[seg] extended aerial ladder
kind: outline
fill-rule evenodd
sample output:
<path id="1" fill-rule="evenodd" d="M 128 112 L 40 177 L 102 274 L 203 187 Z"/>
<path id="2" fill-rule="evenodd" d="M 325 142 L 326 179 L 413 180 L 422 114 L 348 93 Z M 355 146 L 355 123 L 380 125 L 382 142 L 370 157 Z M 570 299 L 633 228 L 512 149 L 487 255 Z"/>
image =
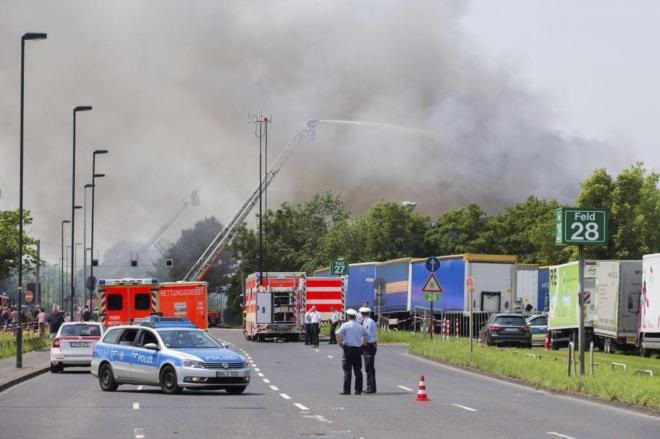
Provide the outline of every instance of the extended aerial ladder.
<path id="1" fill-rule="evenodd" d="M 199 206 L 199 200 L 198 191 L 195 190 L 183 199 L 183 205 L 158 229 L 152 234 L 148 241 L 147 241 L 140 247 L 136 253 L 135 260 L 139 260 L 144 253 L 155 244 L 159 244 L 158 242 L 161 237 L 173 222 L 190 206 Z M 115 272 L 114 279 L 120 279 L 126 276 L 131 265 L 130 263 L 123 266 Z M 159 251 L 162 255 L 162 249 L 157 247 Z"/>
<path id="2" fill-rule="evenodd" d="M 304 128 L 297 133 L 281 152 L 270 169 L 266 172 L 265 177 L 250 194 L 246 200 L 226 225 L 218 234 L 184 277 L 183 281 L 199 281 L 203 280 L 208 272 L 217 261 L 220 256 L 231 240 L 234 232 L 246 218 L 259 199 L 260 194 L 267 189 L 269 185 L 281 170 L 297 146 L 302 141 L 306 141 L 313 140 L 318 121 L 314 120 L 309 120 L 306 124 Z"/>

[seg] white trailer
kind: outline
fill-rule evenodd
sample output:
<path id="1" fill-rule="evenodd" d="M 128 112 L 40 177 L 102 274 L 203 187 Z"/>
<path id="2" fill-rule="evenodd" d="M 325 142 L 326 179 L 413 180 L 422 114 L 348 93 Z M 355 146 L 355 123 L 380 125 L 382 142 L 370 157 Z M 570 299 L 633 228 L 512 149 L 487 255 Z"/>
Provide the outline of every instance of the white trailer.
<path id="1" fill-rule="evenodd" d="M 639 318 L 638 336 L 640 351 L 643 356 L 650 356 L 652 351 L 660 352 L 660 278 L 660 254 L 643 255 L 642 284 Z"/>
<path id="2" fill-rule="evenodd" d="M 637 345 L 636 330 L 637 314 L 639 310 L 640 294 L 642 282 L 642 260 L 636 261 L 598 261 L 596 284 L 594 297 L 596 310 L 594 321 L 594 331 L 596 344 L 607 353 L 616 348 L 625 348 Z"/>
<path id="3" fill-rule="evenodd" d="M 520 311 L 529 313 L 534 312 L 543 312 L 543 306 L 539 306 L 538 302 L 539 276 L 537 265 L 523 264 L 516 264 L 516 270 L 515 309 Z"/>

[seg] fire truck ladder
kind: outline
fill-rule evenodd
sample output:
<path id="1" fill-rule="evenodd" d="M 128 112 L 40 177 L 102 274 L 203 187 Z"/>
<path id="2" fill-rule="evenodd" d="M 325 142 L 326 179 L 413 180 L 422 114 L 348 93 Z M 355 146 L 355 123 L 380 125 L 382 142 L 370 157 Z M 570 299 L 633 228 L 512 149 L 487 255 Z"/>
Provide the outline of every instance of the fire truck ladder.
<path id="1" fill-rule="evenodd" d="M 208 272 L 217 261 L 228 244 L 231 240 L 236 229 L 246 218 L 259 199 L 259 195 L 268 188 L 269 185 L 281 170 L 297 146 L 302 141 L 310 141 L 314 139 L 316 128 L 318 121 L 314 120 L 309 120 L 303 129 L 299 131 L 280 153 L 271 167 L 266 173 L 260 185 L 256 187 L 223 229 L 218 234 L 184 277 L 183 281 L 199 281 L 203 280 Z"/>

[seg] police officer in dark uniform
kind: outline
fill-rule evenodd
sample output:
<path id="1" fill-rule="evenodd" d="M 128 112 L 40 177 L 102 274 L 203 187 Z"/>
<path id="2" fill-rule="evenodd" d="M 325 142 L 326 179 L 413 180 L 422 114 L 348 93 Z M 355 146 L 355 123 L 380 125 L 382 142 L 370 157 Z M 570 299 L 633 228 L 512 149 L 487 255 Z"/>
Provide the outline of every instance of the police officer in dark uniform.
<path id="1" fill-rule="evenodd" d="M 371 309 L 367 307 L 361 307 L 359 311 L 363 318 L 362 324 L 368 333 L 367 343 L 363 348 L 363 353 L 366 377 L 367 384 L 364 393 L 370 394 L 372 393 L 376 393 L 376 382 L 375 359 L 377 348 L 377 324 L 370 316 Z"/>
<path id="2" fill-rule="evenodd" d="M 346 311 L 347 319 L 336 332 L 338 344 L 343 348 L 342 367 L 344 374 L 342 395 L 349 395 L 351 388 L 352 372 L 355 376 L 355 394 L 358 395 L 362 393 L 363 382 L 362 371 L 362 348 L 366 343 L 369 334 L 363 326 L 356 322 L 356 318 L 357 312 L 351 308 Z"/>

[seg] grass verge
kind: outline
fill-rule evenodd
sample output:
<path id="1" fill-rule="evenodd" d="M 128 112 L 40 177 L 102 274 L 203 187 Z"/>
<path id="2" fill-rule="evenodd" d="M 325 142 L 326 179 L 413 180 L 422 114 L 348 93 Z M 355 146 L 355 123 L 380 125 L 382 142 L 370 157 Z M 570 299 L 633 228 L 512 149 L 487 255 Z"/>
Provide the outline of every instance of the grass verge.
<path id="1" fill-rule="evenodd" d="M 395 343 L 408 342 L 411 353 L 442 362 L 515 379 L 529 384 L 535 387 L 561 392 L 576 392 L 612 401 L 617 401 L 660 410 L 660 362 L 654 358 L 644 358 L 627 355 L 613 355 L 596 352 L 594 359 L 594 374 L 576 378 L 567 377 L 567 350 L 549 352 L 525 349 L 498 349 L 474 344 L 474 352 L 470 354 L 468 340 L 429 340 L 427 336 L 415 335 L 404 332 L 380 332 L 379 343 Z M 612 370 L 611 365 L 613 361 L 627 364 L 627 372 L 620 369 Z M 651 369 L 655 376 L 635 375 L 635 369 Z M 588 352 L 585 357 L 588 371 Z"/>
<path id="2" fill-rule="evenodd" d="M 49 337 L 40 337 L 35 333 L 28 333 L 30 334 L 23 333 L 23 351 L 24 353 L 41 349 L 50 346 L 51 341 Z M 14 336 L 10 333 L 0 333 L 0 359 L 9 358 L 16 355 L 16 341 Z"/>

